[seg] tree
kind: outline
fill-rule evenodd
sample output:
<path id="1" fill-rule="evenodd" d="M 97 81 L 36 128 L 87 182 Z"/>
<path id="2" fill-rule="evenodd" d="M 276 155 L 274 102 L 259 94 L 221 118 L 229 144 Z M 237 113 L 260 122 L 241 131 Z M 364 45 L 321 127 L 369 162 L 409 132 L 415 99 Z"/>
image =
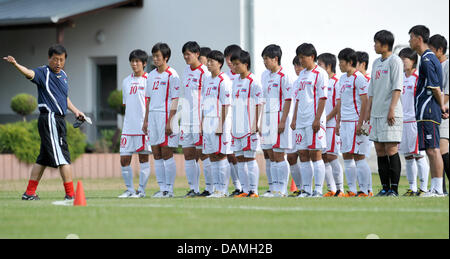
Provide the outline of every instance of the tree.
<path id="1" fill-rule="evenodd" d="M 11 103 L 11 109 L 18 114 L 22 116 L 24 123 L 26 120 L 26 116 L 32 113 L 37 107 L 37 101 L 35 97 L 29 94 L 23 93 L 21 93 L 12 98 Z"/>

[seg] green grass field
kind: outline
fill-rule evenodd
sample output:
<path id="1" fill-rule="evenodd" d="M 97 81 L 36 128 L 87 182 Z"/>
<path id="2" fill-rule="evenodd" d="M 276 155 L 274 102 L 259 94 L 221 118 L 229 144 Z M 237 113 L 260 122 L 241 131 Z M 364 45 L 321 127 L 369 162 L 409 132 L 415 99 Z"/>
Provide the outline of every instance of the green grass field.
<path id="1" fill-rule="evenodd" d="M 0 181 L 0 238 L 47 238 L 64 239 L 71 233 L 82 239 L 89 238 L 177 238 L 200 239 L 207 238 L 272 239 L 287 238 L 291 239 L 304 238 L 350 238 L 363 239 L 372 233 L 381 238 L 449 238 L 449 198 L 330 198 L 314 199 L 276 198 L 238 199 L 234 198 L 214 199 L 199 198 L 191 199 L 180 198 L 188 191 L 185 178 L 181 177 L 176 180 L 176 198 L 163 200 L 150 198 L 121 200 L 116 197 L 124 191 L 122 179 L 83 180 L 87 201 L 87 207 L 55 206 L 51 202 L 63 200 L 64 194 L 61 180 L 43 180 L 37 188 L 41 201 L 22 201 L 20 198 L 26 187 L 27 181 Z M 151 196 L 157 187 L 153 174 L 147 188 L 147 196 Z M 261 174 L 261 194 L 268 188 L 265 177 Z M 401 195 L 406 191 L 407 184 L 406 179 L 402 178 Z M 376 175 L 374 175 L 374 188 L 377 192 L 379 183 Z"/>

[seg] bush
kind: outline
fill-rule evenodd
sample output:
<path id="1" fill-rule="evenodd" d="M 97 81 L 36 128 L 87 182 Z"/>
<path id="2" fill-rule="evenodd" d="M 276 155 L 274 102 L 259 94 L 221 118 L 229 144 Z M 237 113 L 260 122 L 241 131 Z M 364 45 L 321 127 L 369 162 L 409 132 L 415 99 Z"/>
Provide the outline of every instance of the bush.
<path id="1" fill-rule="evenodd" d="M 123 105 L 123 101 L 122 90 L 115 90 L 110 93 L 110 94 L 107 101 L 109 106 L 113 109 L 119 114 L 123 115 L 125 114 L 125 110 Z"/>
<path id="2" fill-rule="evenodd" d="M 29 122 L 19 122 L 0 125 L 0 153 L 6 153 L 15 154 L 19 160 L 28 163 L 35 163 L 40 150 L 40 138 L 37 126 L 37 119 Z M 67 132 L 66 139 L 68 143 L 71 156 L 71 161 L 75 161 L 84 152 L 86 144 L 86 136 L 78 129 L 73 128 L 72 124 L 68 123 L 66 124 Z"/>
<path id="3" fill-rule="evenodd" d="M 17 95 L 11 99 L 11 109 L 23 117 L 23 121 L 26 121 L 26 116 L 32 113 L 37 107 L 37 101 L 35 97 L 29 94 L 23 93 Z"/>

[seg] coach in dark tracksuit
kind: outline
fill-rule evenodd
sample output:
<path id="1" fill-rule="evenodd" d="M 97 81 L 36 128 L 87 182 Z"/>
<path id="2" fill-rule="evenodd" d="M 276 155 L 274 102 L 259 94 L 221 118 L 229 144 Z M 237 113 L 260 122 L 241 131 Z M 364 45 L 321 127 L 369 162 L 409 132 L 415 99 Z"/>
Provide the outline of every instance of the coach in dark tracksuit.
<path id="1" fill-rule="evenodd" d="M 73 112 L 77 118 L 84 120 L 85 115 L 81 112 L 73 105 L 68 97 L 68 81 L 66 73 L 63 70 L 67 56 L 66 49 L 61 45 L 57 44 L 50 47 L 48 53 L 48 65 L 43 66 L 33 69 L 29 69 L 17 63 L 13 56 L 4 57 L 3 59 L 15 66 L 16 69 L 32 82 L 37 85 L 38 95 L 38 105 L 40 113 L 38 124 L 39 134 L 41 138 L 41 142 L 40 153 L 32 169 L 31 174 L 26 192 L 22 196 L 22 200 L 38 200 L 39 198 L 35 192 L 45 169 L 47 166 L 59 168 L 60 173 L 63 181 L 66 194 L 65 199 L 70 200 L 74 198 L 74 194 L 72 178 L 72 173 L 70 165 L 70 155 L 66 138 L 66 128 L 65 117 L 67 109 Z"/>

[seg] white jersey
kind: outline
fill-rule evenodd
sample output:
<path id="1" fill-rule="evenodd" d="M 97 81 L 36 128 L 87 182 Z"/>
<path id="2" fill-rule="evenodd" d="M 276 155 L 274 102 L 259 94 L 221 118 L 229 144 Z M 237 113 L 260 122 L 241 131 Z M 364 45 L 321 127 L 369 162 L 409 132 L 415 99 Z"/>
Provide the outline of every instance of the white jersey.
<path id="1" fill-rule="evenodd" d="M 296 122 L 296 128 L 298 129 L 312 126 L 317 112 L 318 104 L 320 99 L 327 99 L 328 75 L 326 71 L 322 68 L 316 65 L 315 69 L 309 70 L 305 69 L 301 72 L 299 76 L 299 80 L 298 91 L 296 99 L 298 102 L 298 108 Z M 321 117 L 321 125 L 325 126 L 326 120 L 326 116 L 324 111 Z"/>
<path id="2" fill-rule="evenodd" d="M 233 120 L 232 127 L 232 136 L 239 139 L 243 138 L 247 136 L 251 135 L 251 129 L 253 124 L 255 120 L 256 110 L 256 105 L 264 104 L 264 98 L 262 88 L 260 82 L 256 78 L 254 74 L 250 73 L 247 77 L 243 79 L 239 76 L 233 82 L 233 86 L 232 88 L 233 92 L 232 96 L 233 100 L 232 113 Z"/>
<path id="3" fill-rule="evenodd" d="M 232 83 L 230 79 L 226 74 L 222 72 L 218 76 L 214 77 L 208 77 L 202 90 L 203 105 L 202 105 L 204 117 L 219 118 L 221 115 L 222 110 L 222 106 L 231 105 Z"/>
<path id="4" fill-rule="evenodd" d="M 333 77 L 329 79 L 327 95 L 327 99 L 325 108 L 325 112 L 327 116 L 330 114 L 335 107 L 337 103 L 337 97 L 339 89 L 338 87 L 339 85 L 338 83 L 339 81 L 335 74 Z M 326 126 L 329 127 L 336 127 L 336 116 L 331 119 L 331 120 L 327 121 Z"/>
<path id="5" fill-rule="evenodd" d="M 442 67 L 443 75 L 443 91 L 445 95 L 449 95 L 449 61 L 448 59 L 441 63 Z M 448 102 L 446 104 L 448 107 Z"/>
<path id="6" fill-rule="evenodd" d="M 238 77 L 241 75 L 233 73 L 230 69 L 227 73 L 226 71 L 226 74 L 230 79 L 232 82 Z"/>
<path id="7" fill-rule="evenodd" d="M 203 64 L 193 70 L 189 65 L 185 68 L 183 76 L 183 82 L 181 86 L 180 93 L 180 103 L 181 121 L 180 126 L 199 126 L 201 118 L 201 94 L 202 88 L 205 84 L 206 79 L 211 76 L 210 72 L 208 71 L 206 66 Z"/>
<path id="8" fill-rule="evenodd" d="M 281 68 L 275 73 L 273 73 L 269 70 L 264 71 L 261 78 L 261 82 L 263 90 L 263 94 L 265 99 L 265 113 L 274 112 L 282 112 L 284 107 L 285 101 L 292 100 L 293 92 L 292 83 L 288 75 L 284 73 L 283 67 Z"/>
<path id="9" fill-rule="evenodd" d="M 416 120 L 415 105 L 415 95 L 417 86 L 418 78 L 418 70 L 415 70 L 410 77 L 406 77 L 406 73 L 404 76 L 403 89 L 401 97 L 401 101 L 403 110 L 404 123 L 409 122 L 415 122 Z"/>
<path id="10" fill-rule="evenodd" d="M 349 121 L 353 122 L 359 120 L 361 112 L 361 96 L 367 95 L 368 91 L 369 83 L 365 77 L 361 72 L 357 71 L 349 77 L 346 73 L 342 75 L 339 81 L 339 90 L 337 99 L 341 101 L 341 121 Z"/>
<path id="11" fill-rule="evenodd" d="M 157 69 L 152 70 L 148 76 L 147 83 L 148 86 L 146 92 L 146 97 L 150 98 L 149 111 L 156 112 L 163 112 L 169 115 L 172 100 L 179 98 L 180 84 L 180 79 L 176 71 L 173 68 L 169 67 L 163 73 L 159 73 Z"/>
<path id="12" fill-rule="evenodd" d="M 146 100 L 147 100 L 145 95 L 146 89 L 148 73 L 144 73 L 144 75 L 140 77 L 135 77 L 133 73 L 127 77 L 123 80 L 122 86 L 123 104 L 126 108 L 125 113 L 124 123 L 123 124 L 122 135 L 127 136 L 142 136 L 147 135 L 143 133 L 142 128 L 145 116 Z"/>

